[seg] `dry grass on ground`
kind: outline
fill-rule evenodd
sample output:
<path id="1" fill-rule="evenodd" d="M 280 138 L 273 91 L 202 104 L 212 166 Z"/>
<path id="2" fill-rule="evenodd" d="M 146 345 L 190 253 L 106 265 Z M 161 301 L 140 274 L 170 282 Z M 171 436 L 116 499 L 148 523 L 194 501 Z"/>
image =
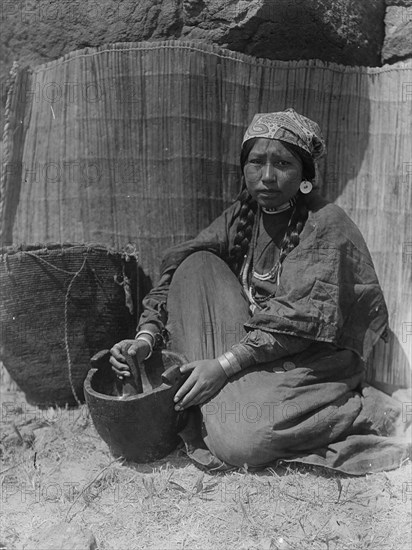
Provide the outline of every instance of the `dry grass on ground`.
<path id="1" fill-rule="evenodd" d="M 318 468 L 279 466 L 258 472 L 235 472 L 214 476 L 200 472 L 179 449 L 163 460 L 150 464 L 125 464 L 115 461 L 93 427 L 85 406 L 74 410 L 55 409 L 41 410 L 27 404 L 22 393 L 3 379 L 1 386 L 2 424 L 1 448 L 2 464 L 0 472 L 2 510 L 0 528 L 0 541 L 9 550 L 39 550 L 28 542 L 37 530 L 65 520 L 90 529 L 96 538 L 99 550 L 176 549 L 268 550 L 272 549 L 321 550 L 399 550 L 411 548 L 411 463 L 404 464 L 399 470 L 358 478 L 339 475 Z"/>

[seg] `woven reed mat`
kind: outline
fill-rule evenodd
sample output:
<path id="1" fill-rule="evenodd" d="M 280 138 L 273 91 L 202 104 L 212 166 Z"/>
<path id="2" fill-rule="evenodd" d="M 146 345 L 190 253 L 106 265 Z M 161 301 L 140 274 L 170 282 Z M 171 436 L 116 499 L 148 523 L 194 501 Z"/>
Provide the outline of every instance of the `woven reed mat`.
<path id="1" fill-rule="evenodd" d="M 109 348 L 121 339 L 134 337 L 136 314 L 137 289 L 130 281 L 137 281 L 137 270 L 136 257 L 129 254 L 116 252 L 100 245 L 50 244 L 46 246 L 7 247 L 0 250 L 0 332 L 1 338 L 0 357 L 11 376 L 25 393 L 29 402 L 40 406 L 73 404 L 83 401 L 83 382 L 90 368 L 90 357 L 101 349 Z"/>
<path id="2" fill-rule="evenodd" d="M 7 105 L 6 154 L 2 191 L 2 242 L 95 241 L 118 247 L 131 240 L 137 243 L 143 268 L 156 280 L 161 252 L 170 245 L 192 237 L 212 220 L 234 199 L 239 187 L 238 157 L 242 134 L 254 113 L 284 109 L 290 106 L 319 122 L 325 135 L 329 153 L 320 165 L 319 182 L 323 193 L 345 209 L 360 228 L 370 248 L 389 307 L 392 333 L 390 345 L 377 347 L 370 373 L 377 381 L 409 385 L 412 326 L 410 314 L 412 244 L 410 215 L 412 179 L 410 119 L 412 104 L 412 61 L 380 68 L 348 67 L 314 61 L 288 62 L 257 59 L 209 45 L 190 42 L 123 43 L 81 50 L 29 71 L 15 67 Z"/>

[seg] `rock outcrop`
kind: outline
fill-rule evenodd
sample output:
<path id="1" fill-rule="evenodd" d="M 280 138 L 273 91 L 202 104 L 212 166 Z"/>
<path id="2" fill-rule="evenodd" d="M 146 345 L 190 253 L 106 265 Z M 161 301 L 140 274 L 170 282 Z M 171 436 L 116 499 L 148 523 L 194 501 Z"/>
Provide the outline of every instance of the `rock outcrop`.
<path id="1" fill-rule="evenodd" d="M 392 63 L 412 57 L 412 0 L 387 0 L 387 5 L 385 17 L 385 37 L 382 52 L 382 63 Z"/>
<path id="2" fill-rule="evenodd" d="M 379 65 L 384 33 L 385 0 L 372 0 L 355 2 L 351 0 L 234 0 L 125 0 L 6 0 L 2 7 L 2 22 L 0 66 L 0 83 L 4 103 L 8 71 L 14 59 L 23 64 L 37 65 L 59 57 L 70 51 L 111 42 L 176 39 L 190 39 L 219 44 L 230 49 L 256 56 L 282 60 L 309 59 L 314 58 L 350 65 Z"/>

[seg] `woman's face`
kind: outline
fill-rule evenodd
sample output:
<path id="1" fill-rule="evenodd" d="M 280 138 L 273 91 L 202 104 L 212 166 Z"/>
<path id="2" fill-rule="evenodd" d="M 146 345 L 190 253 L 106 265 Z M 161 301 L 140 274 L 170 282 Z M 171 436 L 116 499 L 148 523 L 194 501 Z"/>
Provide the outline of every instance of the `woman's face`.
<path id="1" fill-rule="evenodd" d="M 292 154 L 279 140 L 264 138 L 258 138 L 250 152 L 244 167 L 244 175 L 247 188 L 250 194 L 257 202 L 261 207 L 272 208 L 278 207 L 293 197 L 298 191 L 302 178 L 302 163 L 300 159 Z"/>

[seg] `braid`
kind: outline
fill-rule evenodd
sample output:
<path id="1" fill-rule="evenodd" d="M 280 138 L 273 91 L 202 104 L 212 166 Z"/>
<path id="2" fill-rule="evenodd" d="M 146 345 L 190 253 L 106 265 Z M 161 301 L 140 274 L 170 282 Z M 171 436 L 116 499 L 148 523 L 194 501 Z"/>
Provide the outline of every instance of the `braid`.
<path id="1" fill-rule="evenodd" d="M 296 196 L 297 200 L 290 222 L 281 244 L 278 266 L 279 274 L 280 274 L 282 264 L 287 255 L 300 243 L 300 236 L 308 217 L 308 208 L 304 196 L 299 190 Z"/>
<path id="2" fill-rule="evenodd" d="M 229 260 L 231 267 L 235 274 L 239 274 L 243 263 L 244 257 L 247 253 L 252 236 L 254 222 L 257 205 L 245 188 L 241 193 L 238 199 L 241 203 L 241 205 L 237 230 L 234 240 L 234 244 L 230 253 Z"/>

